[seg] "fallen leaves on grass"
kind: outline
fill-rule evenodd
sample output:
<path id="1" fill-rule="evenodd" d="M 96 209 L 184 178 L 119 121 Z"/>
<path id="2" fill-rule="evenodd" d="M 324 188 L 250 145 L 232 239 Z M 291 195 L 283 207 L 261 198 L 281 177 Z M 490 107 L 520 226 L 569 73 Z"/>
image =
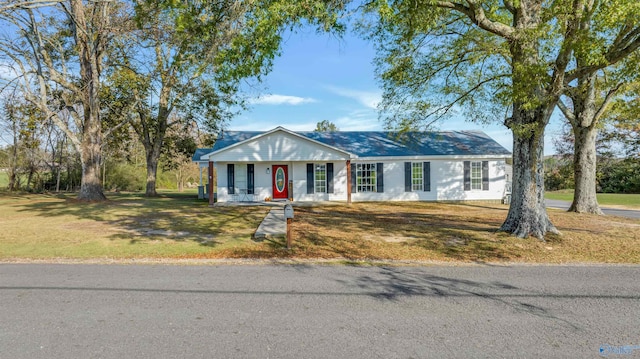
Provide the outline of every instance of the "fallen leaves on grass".
<path id="1" fill-rule="evenodd" d="M 497 231 L 507 215 L 508 206 L 489 204 L 454 204 L 417 202 L 365 203 L 295 208 L 295 218 L 292 225 L 293 248 L 287 251 L 284 238 L 254 242 L 251 236 L 268 211 L 269 207 L 221 207 L 209 208 L 205 202 L 186 197 L 145 198 L 140 195 L 110 195 L 110 200 L 102 203 L 82 203 L 64 197 L 36 196 L 0 198 L 0 258 L 167 258 L 186 259 L 209 258 L 308 259 L 432 261 L 554 263 L 598 262 L 603 263 L 640 263 L 640 221 L 616 217 L 588 215 L 549 210 L 550 218 L 563 235 L 549 235 L 543 243 L 535 238 L 520 239 Z"/>

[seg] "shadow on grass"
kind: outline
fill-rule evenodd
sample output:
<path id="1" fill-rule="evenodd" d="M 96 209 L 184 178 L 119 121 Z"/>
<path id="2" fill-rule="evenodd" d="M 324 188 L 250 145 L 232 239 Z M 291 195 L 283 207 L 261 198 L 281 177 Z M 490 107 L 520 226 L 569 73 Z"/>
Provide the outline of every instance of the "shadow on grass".
<path id="1" fill-rule="evenodd" d="M 316 251 L 319 256 L 338 256 L 349 259 L 386 259 L 400 257 L 412 252 L 421 251 L 426 258 L 428 252 L 436 253 L 441 257 L 467 261 L 501 261 L 520 258 L 519 252 L 502 245 L 508 236 L 496 234 L 506 215 L 505 210 L 501 208 L 467 206 L 466 211 L 458 211 L 456 204 L 413 204 L 402 206 L 395 204 L 385 204 L 359 208 L 363 205 L 349 207 L 315 208 L 298 208 L 296 222 L 304 222 L 298 226 L 297 235 L 302 238 L 297 245 L 309 251 Z M 479 211 L 493 211 L 492 216 L 481 215 Z"/>
<path id="2" fill-rule="evenodd" d="M 266 213 L 264 209 L 244 207 L 209 208 L 207 202 L 197 199 L 197 195 L 173 193 L 161 195 L 157 197 L 146 197 L 140 193 L 120 193 L 109 195 L 109 200 L 101 202 L 80 202 L 70 195 L 37 195 L 31 201 L 24 198 L 13 205 L 17 212 L 24 212 L 45 217 L 58 217 L 67 216 L 94 221 L 108 225 L 118 231 L 109 238 L 113 240 L 128 240 L 132 245 L 150 241 L 158 242 L 165 241 L 194 241 L 203 246 L 214 247 L 224 243 L 217 238 L 232 233 L 247 233 L 249 237 Z"/>

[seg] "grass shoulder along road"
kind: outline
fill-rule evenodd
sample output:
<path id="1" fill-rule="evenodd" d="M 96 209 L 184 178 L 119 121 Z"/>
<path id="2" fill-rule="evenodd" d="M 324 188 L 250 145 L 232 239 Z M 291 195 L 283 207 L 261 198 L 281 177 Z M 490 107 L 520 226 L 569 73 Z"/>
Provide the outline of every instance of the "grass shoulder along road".
<path id="1" fill-rule="evenodd" d="M 549 210 L 550 218 L 564 235 L 560 236 L 550 235 L 545 243 L 533 238 L 519 239 L 497 231 L 507 214 L 508 206 L 489 204 L 455 204 L 414 202 L 341 204 L 332 206 L 296 207 L 292 230 L 294 239 L 292 251 L 284 248 L 284 238 L 254 242 L 252 235 L 270 207 L 208 207 L 206 202 L 197 200 L 193 194 L 168 193 L 158 198 L 146 198 L 140 194 L 108 194 L 109 200 L 101 203 L 84 203 L 76 201 L 73 195 L 0 195 L 0 260 L 59 259 L 203 259 L 242 258 L 327 259 L 345 261 L 381 261 L 390 260 L 413 261 L 487 262 L 558 263 L 640 263 L 640 221 L 625 218 L 597 216 Z"/>
<path id="2" fill-rule="evenodd" d="M 628 194 L 606 193 L 598 193 L 597 195 L 598 203 L 602 206 L 607 207 L 605 206 L 635 209 L 640 209 L 640 194 Z M 569 202 L 573 201 L 573 190 L 560 190 L 558 191 L 549 191 L 544 194 L 547 199 L 568 201 Z"/>

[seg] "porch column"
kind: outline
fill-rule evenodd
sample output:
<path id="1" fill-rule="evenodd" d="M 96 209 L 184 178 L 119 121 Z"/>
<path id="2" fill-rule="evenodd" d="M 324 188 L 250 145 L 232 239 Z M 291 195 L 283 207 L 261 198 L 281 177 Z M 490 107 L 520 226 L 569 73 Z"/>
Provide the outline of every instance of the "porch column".
<path id="1" fill-rule="evenodd" d="M 208 165 L 208 177 L 209 181 L 208 185 L 209 193 L 209 206 L 213 206 L 214 204 L 214 195 L 213 191 L 214 183 L 214 162 L 209 160 Z"/>
<path id="2" fill-rule="evenodd" d="M 351 164 L 350 160 L 346 160 L 347 180 L 346 178 L 347 186 L 347 203 L 350 204 L 352 203 L 351 198 L 352 189 L 351 176 Z"/>

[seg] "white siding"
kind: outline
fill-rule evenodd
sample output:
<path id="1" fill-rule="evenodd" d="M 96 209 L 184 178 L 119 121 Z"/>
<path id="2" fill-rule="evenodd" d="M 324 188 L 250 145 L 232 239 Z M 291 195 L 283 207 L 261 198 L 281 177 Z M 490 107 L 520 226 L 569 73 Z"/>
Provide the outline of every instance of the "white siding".
<path id="1" fill-rule="evenodd" d="M 345 160 L 349 157 L 346 153 L 335 150 L 329 147 L 306 140 L 282 131 L 278 131 L 247 142 L 240 145 L 227 148 L 212 156 L 211 159 L 217 162 L 284 162 L 307 161 L 330 161 Z"/>
<path id="2" fill-rule="evenodd" d="M 347 201 L 347 184 L 346 161 L 332 162 L 334 166 L 334 193 L 319 193 L 307 194 L 307 186 L 306 167 L 307 163 L 328 163 L 326 162 L 320 161 L 310 162 L 299 162 L 295 164 L 294 191 L 294 201 Z"/>
<path id="3" fill-rule="evenodd" d="M 356 188 L 352 189 L 352 202 L 369 201 L 455 201 L 478 200 L 500 200 L 504 197 L 505 177 L 505 161 L 501 159 L 489 160 L 489 191 L 480 190 L 464 191 L 464 168 L 462 160 L 426 160 L 430 162 L 431 182 L 431 192 L 419 191 L 405 192 L 404 167 L 404 161 L 381 161 L 384 165 L 384 193 L 371 192 L 363 193 L 356 193 Z M 289 179 L 293 180 L 293 195 L 294 201 L 347 201 L 347 176 L 346 161 L 287 161 L 283 162 L 254 163 L 255 183 L 254 201 L 263 201 L 267 197 L 272 197 L 272 171 L 271 166 L 275 164 L 288 166 Z M 320 163 L 330 162 L 334 164 L 334 194 L 322 193 L 307 194 L 307 188 L 306 167 L 307 163 Z M 227 162 L 215 162 L 218 176 L 218 201 L 223 202 L 232 200 L 227 190 Z M 238 187 L 238 180 L 242 175 L 239 171 L 246 173 L 246 163 L 239 164 L 235 163 L 236 177 L 236 187 Z M 378 163 L 371 161 L 361 162 L 362 163 Z M 265 173 L 268 167 L 270 174 Z"/>
<path id="4" fill-rule="evenodd" d="M 322 193 L 307 194 L 306 164 L 311 162 L 293 162 L 255 163 L 254 168 L 255 184 L 253 197 L 255 201 L 264 201 L 266 197 L 273 197 L 272 176 L 272 165 L 288 165 L 288 171 L 289 179 L 293 181 L 293 195 L 294 201 L 346 201 L 347 197 L 346 188 L 346 161 L 340 161 L 338 162 L 330 162 L 334 164 L 334 194 Z M 227 181 L 227 164 L 230 162 L 215 162 L 215 166 L 217 170 L 218 178 L 218 184 L 217 195 L 218 201 L 223 202 L 232 201 L 232 196 L 228 194 Z M 235 177 L 236 183 L 235 187 L 238 187 L 238 179 L 240 175 L 239 171 L 246 171 L 246 164 L 241 164 L 235 163 Z M 270 174 L 266 173 L 268 167 Z"/>
<path id="5" fill-rule="evenodd" d="M 499 200 L 503 198 L 505 185 L 505 161 L 502 159 L 498 160 L 489 160 L 489 191 L 479 190 L 474 190 L 464 191 L 464 184 L 463 180 L 464 174 L 464 161 L 438 161 L 436 169 L 432 166 L 432 173 L 435 169 L 435 174 L 438 179 L 438 192 L 437 199 L 442 201 L 453 200 L 451 201 L 464 200 Z"/>
<path id="6" fill-rule="evenodd" d="M 434 190 L 433 161 L 429 161 L 431 163 L 431 192 L 419 191 L 405 192 L 404 161 L 367 161 L 362 163 L 383 163 L 383 171 L 384 193 L 379 193 L 373 192 L 357 193 L 355 188 L 352 189 L 352 201 L 356 202 L 365 201 L 432 201 L 436 200 L 436 195 Z M 358 163 L 354 161 L 353 163 Z"/>
<path id="7" fill-rule="evenodd" d="M 405 192 L 404 179 L 404 161 L 381 161 L 384 165 L 384 193 L 356 193 L 353 188 L 352 198 L 353 202 L 364 201 L 454 201 L 479 200 L 500 200 L 504 197 L 505 177 L 504 173 L 505 167 L 504 159 L 489 161 L 489 191 L 480 190 L 464 191 L 464 168 L 462 160 L 429 160 L 423 162 L 430 162 L 431 182 L 431 192 L 419 191 Z M 370 160 L 365 163 L 374 163 Z"/>

